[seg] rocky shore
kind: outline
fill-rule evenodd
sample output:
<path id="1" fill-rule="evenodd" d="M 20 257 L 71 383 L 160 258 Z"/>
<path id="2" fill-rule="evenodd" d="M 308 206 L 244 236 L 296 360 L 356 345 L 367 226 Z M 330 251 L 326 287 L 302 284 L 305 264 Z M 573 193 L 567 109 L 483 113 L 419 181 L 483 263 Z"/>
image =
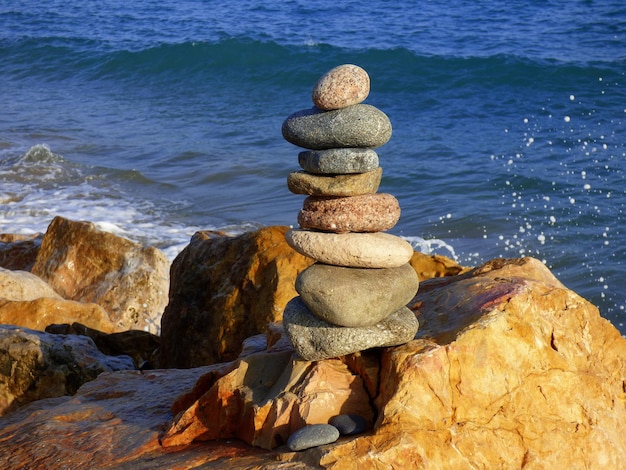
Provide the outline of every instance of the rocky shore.
<path id="1" fill-rule="evenodd" d="M 267 227 L 232 238 L 217 232 L 198 232 L 170 266 L 162 252 L 96 229 L 93 224 L 56 217 L 42 236 L 0 235 L 0 464 L 6 469 L 105 468 L 351 469 L 386 468 L 620 468 L 626 460 L 626 339 L 590 303 L 562 285 L 544 265 L 533 258 L 497 259 L 469 270 L 444 257 L 413 253 L 410 264 L 420 279 L 419 293 L 407 304 L 421 325 L 414 339 L 400 346 L 371 348 L 322 360 L 304 360 L 295 352 L 281 325 L 284 309 L 295 296 L 296 277 L 314 262 L 293 249 L 284 239 L 289 227 Z M 333 443 L 295 451 L 286 444 L 306 425 L 326 425 L 351 418 L 360 426 L 355 433 L 346 432 Z"/>

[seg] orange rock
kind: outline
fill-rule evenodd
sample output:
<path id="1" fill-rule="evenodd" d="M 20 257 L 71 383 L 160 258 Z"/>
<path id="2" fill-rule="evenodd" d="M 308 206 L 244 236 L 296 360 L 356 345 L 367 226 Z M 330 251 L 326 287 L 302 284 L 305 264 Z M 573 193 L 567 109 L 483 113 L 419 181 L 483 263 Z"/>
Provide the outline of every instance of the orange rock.
<path id="1" fill-rule="evenodd" d="M 341 469 L 406 468 L 621 468 L 626 460 L 626 341 L 610 323 L 600 317 L 598 309 L 562 285 L 539 261 L 527 258 L 518 260 L 496 260 L 462 275 L 423 281 L 413 306 L 423 326 L 419 338 L 399 347 L 373 350 L 342 358 L 349 372 L 335 360 L 315 362 L 316 375 L 333 382 L 303 380 L 314 371 L 313 363 L 305 363 L 304 372 L 292 364 L 282 381 L 273 380 L 290 360 L 284 351 L 257 353 L 244 360 L 197 369 L 106 373 L 81 388 L 75 396 L 35 402 L 4 417 L 0 422 L 0 468 L 23 468 L 35 462 L 43 468 L 108 468 L 166 468 L 291 469 L 318 468 Z M 160 447 L 158 437 L 163 423 L 189 424 L 213 432 L 213 422 L 194 418 L 192 409 L 220 424 L 220 428 L 234 433 L 232 422 L 246 423 L 247 429 L 261 429 L 259 444 L 281 443 L 288 416 L 295 423 L 301 420 L 300 405 L 310 395 L 326 407 L 325 393 L 336 384 L 357 384 L 359 378 L 374 397 L 377 418 L 372 432 L 340 439 L 337 443 L 300 452 L 288 452 L 284 446 L 268 451 L 238 444 L 236 439 L 195 442 L 182 447 Z M 240 406 L 249 397 L 277 397 L 269 407 Z M 273 324 L 269 344 L 280 345 L 278 326 Z M 183 425 L 174 434 L 182 444 L 190 440 Z M 176 421 L 168 407 L 182 391 L 174 409 Z M 300 393 L 300 399 L 291 400 L 287 390 Z M 254 436 L 242 433 L 249 443 Z"/>
<path id="2" fill-rule="evenodd" d="M 358 414 L 371 423 L 374 417 L 369 396 L 360 377 L 351 372 L 345 364 L 336 359 L 313 362 L 299 360 L 289 351 L 253 354 L 239 361 L 236 367 L 221 377 L 216 379 L 214 372 L 209 373 L 209 377 L 199 379 L 206 391 L 183 412 L 178 412 L 175 420 L 162 437 L 161 442 L 164 447 L 188 445 L 195 440 L 205 440 L 224 439 L 236 437 L 254 446 L 270 449 L 285 444 L 290 434 L 308 424 L 325 424 L 334 416 L 341 414 Z M 195 386 L 192 394 L 199 395 L 199 387 Z"/>
<path id="3" fill-rule="evenodd" d="M 422 281 L 436 277 L 443 277 L 452 276 L 466 272 L 470 270 L 470 268 L 460 266 L 457 262 L 447 257 L 440 255 L 428 255 L 415 251 L 409 263 L 411 264 L 418 274 L 418 278 Z"/>
<path id="4" fill-rule="evenodd" d="M 44 331 L 50 324 L 79 322 L 98 330 L 108 333 L 116 332 L 116 325 L 110 321 L 107 312 L 99 305 L 92 303 L 84 303 L 62 299 L 48 298 L 42 298 L 26 301 L 12 301 L 0 298 L 0 323 L 20 326 L 36 330 Z"/>
<path id="5" fill-rule="evenodd" d="M 170 419 L 169 405 L 180 390 L 191 387 L 198 377 L 210 369 L 205 367 L 201 369 L 134 372 L 102 373 L 98 379 L 85 385 L 72 397 L 62 397 L 35 402 L 3 417 L 0 423 L 0 468 L 10 469 L 27 468 L 59 469 L 64 468 L 130 468 L 192 468 L 221 461 L 231 469 L 244 468 L 227 463 L 234 458 L 242 460 L 267 453 L 236 442 L 196 445 L 182 451 L 165 453 L 159 444 L 158 437 L 162 423 Z M 266 460 L 275 462 L 275 454 Z M 135 466 L 137 461 L 143 461 L 143 465 Z"/>
<path id="6" fill-rule="evenodd" d="M 527 258 L 519 260 L 496 260 L 464 275 L 423 283 L 417 297 L 420 322 L 431 327 L 417 333 L 422 339 L 386 351 L 382 358 L 379 396 L 376 401 L 380 413 L 374 434 L 331 447 L 323 452 L 319 464 L 333 468 L 372 468 L 382 459 L 403 468 L 407 465 L 441 468 L 582 468 L 586 467 L 619 468 L 626 457 L 626 446 L 623 437 L 626 427 L 626 341 L 609 322 L 601 318 L 597 309 L 556 280 L 545 266 L 537 260 Z"/>
<path id="7" fill-rule="evenodd" d="M 94 224 L 87 222 L 75 222 L 56 216 L 48 228 L 43 240 L 32 272 L 46 281 L 66 299 L 99 304 L 107 311 L 112 322 L 116 324 L 119 330 L 137 329 L 157 332 L 159 319 L 167 303 L 169 280 L 169 261 L 161 251 L 153 247 L 144 247 L 131 241 L 97 229 Z"/>
<path id="8" fill-rule="evenodd" d="M 37 299 L 43 297 L 58 299 L 63 299 L 53 288 L 40 278 L 26 271 L 12 271 L 0 268 L 0 299 L 16 301 L 27 301 Z"/>
<path id="9" fill-rule="evenodd" d="M 0 360 L 2 365 L 0 369 L 0 416 L 5 414 L 27 403 L 45 398 L 74 394 L 81 385 L 96 378 L 101 372 L 134 369 L 133 360 L 127 356 L 107 356 L 97 349 L 93 342 L 85 336 L 63 335 L 54 335 L 12 325 L 0 325 Z"/>
<path id="10" fill-rule="evenodd" d="M 369 349 L 371 350 L 362 351 L 344 356 L 339 359 L 347 365 L 352 372 L 360 376 L 368 393 L 373 400 L 378 394 L 380 363 L 380 355 L 378 349 Z"/>
<path id="11" fill-rule="evenodd" d="M 110 321 L 107 312 L 100 306 L 94 303 L 82 303 L 63 299 L 50 285 L 34 274 L 24 271 L 11 271 L 0 268 L 0 324 L 10 324 L 42 331 L 50 324 L 62 323 L 81 322 L 90 327 L 109 333 L 115 331 L 116 325 Z"/>
<path id="12" fill-rule="evenodd" d="M 32 267 L 35 261 L 41 242 L 43 235 L 41 234 L 26 235 L 16 234 L 0 234 L 0 267 L 11 270 L 20 270 L 29 271 Z"/>
<path id="13" fill-rule="evenodd" d="M 268 324 L 282 319 L 282 313 L 287 302 L 297 295 L 294 286 L 297 275 L 315 261 L 296 252 L 286 242 L 284 236 L 289 227 L 265 227 L 236 237 L 231 237 L 215 232 L 198 232 L 192 238 L 190 243 L 173 262 L 170 295 L 170 300 L 162 319 L 160 358 L 161 367 L 186 368 L 233 360 L 239 355 L 243 339 L 266 331 Z"/>

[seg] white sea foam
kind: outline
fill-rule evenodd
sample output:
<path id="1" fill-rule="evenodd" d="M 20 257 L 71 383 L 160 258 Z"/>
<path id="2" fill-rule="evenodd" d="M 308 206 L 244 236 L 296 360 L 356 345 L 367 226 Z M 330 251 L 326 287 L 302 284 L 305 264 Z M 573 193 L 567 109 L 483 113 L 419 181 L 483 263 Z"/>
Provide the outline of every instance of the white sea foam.
<path id="1" fill-rule="evenodd" d="M 73 220 L 92 221 L 97 228 L 145 245 L 152 245 L 162 249 L 170 261 L 175 258 L 196 231 L 217 228 L 189 226 L 172 222 L 169 216 L 158 209 L 153 202 L 143 199 L 138 195 L 132 197 L 120 193 L 118 189 L 110 184 L 99 186 L 99 182 L 81 168 L 64 161 L 62 157 L 53 153 L 44 145 L 36 145 L 20 157 L 0 159 L 0 233 L 14 233 L 23 234 L 44 233 L 54 217 L 59 216 Z"/>
<path id="2" fill-rule="evenodd" d="M 402 238 L 408 241 L 412 245 L 415 250 L 427 255 L 440 254 L 450 257 L 456 261 L 459 261 L 452 245 L 440 239 L 426 239 L 416 236 L 403 236 Z"/>

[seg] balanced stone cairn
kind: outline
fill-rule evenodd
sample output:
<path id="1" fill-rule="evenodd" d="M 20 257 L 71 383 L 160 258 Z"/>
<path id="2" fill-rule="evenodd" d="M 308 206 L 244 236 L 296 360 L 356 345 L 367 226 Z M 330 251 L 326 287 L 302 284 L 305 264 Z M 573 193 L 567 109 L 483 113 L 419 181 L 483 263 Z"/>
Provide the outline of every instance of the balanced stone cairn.
<path id="1" fill-rule="evenodd" d="M 288 187 L 291 192 L 308 196 L 297 218 L 300 228 L 287 231 L 286 241 L 297 251 L 318 261 L 297 276 L 295 287 L 299 295 L 288 303 L 283 314 L 283 325 L 295 351 L 305 360 L 320 360 L 344 355 L 375 347 L 395 346 L 414 339 L 419 324 L 413 312 L 406 306 L 416 294 L 418 287 L 417 274 L 409 263 L 414 250 L 406 240 L 383 232 L 395 226 L 400 216 L 400 207 L 396 198 L 389 194 L 377 193 L 382 176 L 378 155 L 373 149 L 384 145 L 391 138 L 392 128 L 388 116 L 373 106 L 361 103 L 369 96 L 370 80 L 366 71 L 356 65 L 346 64 L 334 68 L 321 77 L 313 89 L 312 96 L 314 107 L 291 114 L 283 123 L 282 134 L 287 141 L 306 150 L 299 153 L 299 164 L 303 170 L 288 175 Z"/>

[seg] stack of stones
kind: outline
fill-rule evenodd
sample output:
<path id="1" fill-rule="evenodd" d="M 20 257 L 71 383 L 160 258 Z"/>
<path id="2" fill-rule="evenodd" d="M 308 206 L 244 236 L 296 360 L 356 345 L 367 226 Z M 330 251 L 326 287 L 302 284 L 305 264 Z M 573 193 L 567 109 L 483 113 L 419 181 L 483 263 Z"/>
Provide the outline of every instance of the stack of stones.
<path id="1" fill-rule="evenodd" d="M 308 196 L 298 216 L 299 229 L 290 230 L 286 235 L 287 243 L 297 251 L 318 261 L 298 275 L 295 287 L 299 295 L 288 303 L 283 315 L 283 325 L 296 352 L 305 360 L 318 360 L 341 356 L 369 348 L 398 345 L 413 339 L 418 329 L 418 323 L 413 312 L 405 306 L 417 293 L 418 277 L 409 263 L 413 253 L 411 245 L 403 239 L 383 232 L 395 226 L 400 216 L 400 207 L 396 198 L 389 194 L 377 193 L 382 174 L 377 153 L 373 149 L 382 146 L 390 139 L 392 130 L 389 118 L 380 110 L 363 102 L 369 94 L 370 80 L 366 71 L 355 65 L 347 64 L 334 68 L 319 79 L 312 92 L 313 108 L 293 113 L 283 122 L 282 133 L 287 141 L 306 150 L 299 153 L 299 163 L 303 170 L 289 174 L 288 187 L 291 192 Z"/>

